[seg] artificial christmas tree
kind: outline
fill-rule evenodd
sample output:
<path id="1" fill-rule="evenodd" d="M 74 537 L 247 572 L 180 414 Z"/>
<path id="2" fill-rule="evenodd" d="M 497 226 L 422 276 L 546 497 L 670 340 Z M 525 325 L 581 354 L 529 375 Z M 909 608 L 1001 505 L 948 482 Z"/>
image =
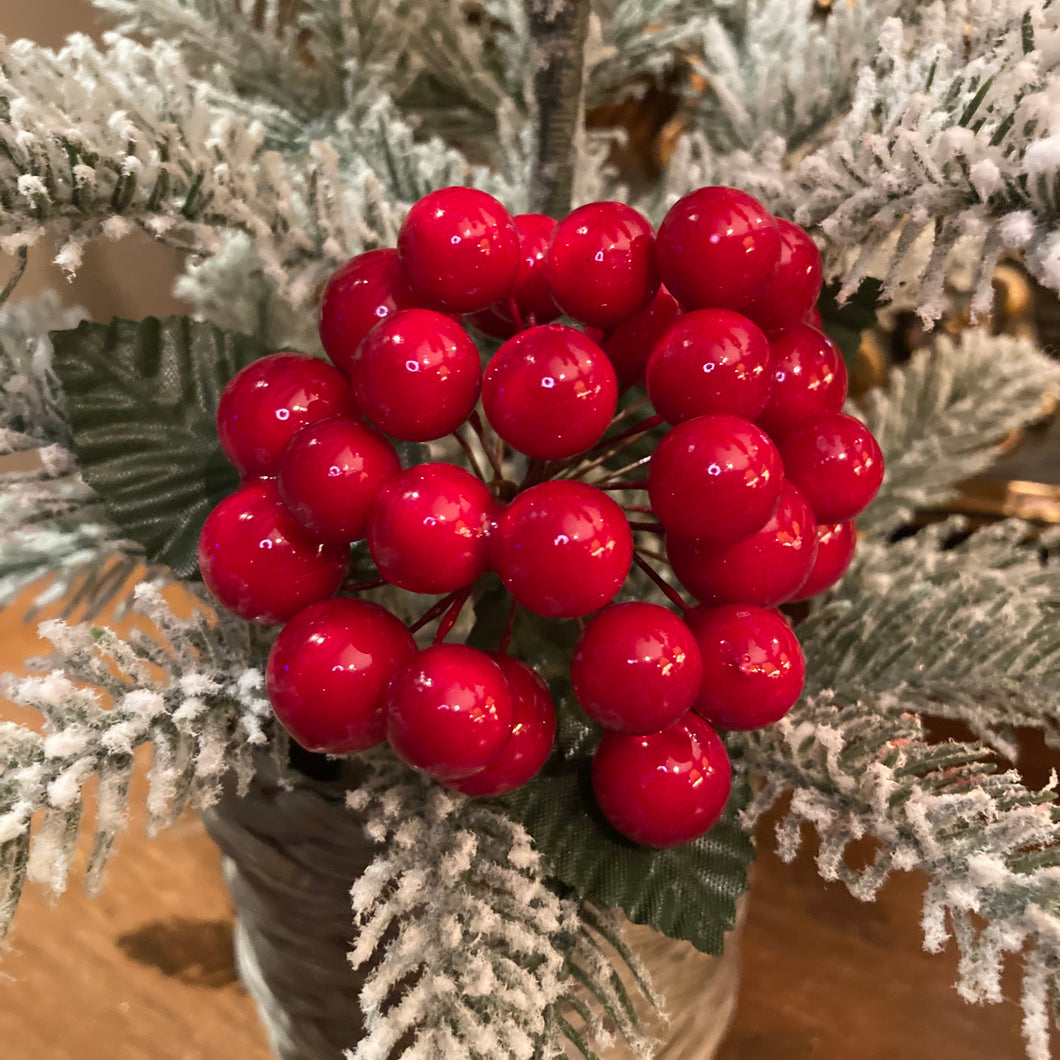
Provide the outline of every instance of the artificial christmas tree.
<path id="1" fill-rule="evenodd" d="M 77 38 L 58 54 L 21 42 L 3 48 L 0 244 L 20 260 L 45 233 L 59 240 L 58 263 L 74 271 L 87 241 L 140 228 L 191 253 L 180 288 L 199 318 L 70 326 L 45 304 L 3 308 L 4 449 L 40 453 L 39 467 L 4 483 L 2 578 L 8 596 L 45 573 L 104 601 L 121 583 L 98 573 L 114 556 L 145 558 L 199 600 L 190 618 L 147 581 L 133 600 L 157 629 L 125 640 L 93 624 L 47 625 L 59 655 L 39 677 L 7 682 L 10 696 L 45 713 L 46 733 L 11 725 L 0 732 L 0 910 L 11 915 L 26 877 L 63 889 L 87 779 L 98 774 L 102 801 L 87 882 L 96 887 L 122 819 L 134 747 L 153 744 L 151 812 L 159 824 L 193 800 L 222 847 L 242 915 L 240 962 L 284 1056 L 556 1056 L 571 1048 L 604 1057 L 609 1026 L 641 1057 L 652 1051 L 630 995 L 652 996 L 615 911 L 706 953 L 719 952 L 746 884 L 754 821 L 790 792 L 776 838 L 791 857 L 807 821 L 820 835 L 819 871 L 868 899 L 893 870 L 926 869 L 925 944 L 938 949 L 952 933 L 962 950 L 961 991 L 971 1000 L 997 1000 L 1000 959 L 1022 949 L 1028 1053 L 1046 1057 L 1056 967 L 1053 793 L 1030 791 L 993 757 L 1014 752 L 1013 725 L 1056 730 L 1055 536 L 1016 522 L 976 531 L 952 520 L 914 532 L 913 513 L 943 504 L 956 483 L 987 466 L 1010 428 L 1034 420 L 1060 372 L 1032 343 L 977 331 L 930 341 L 847 413 L 807 398 L 795 424 L 776 366 L 789 357 L 829 393 L 840 369 L 828 344 L 770 352 L 752 386 L 682 387 L 683 344 L 658 341 L 693 317 L 745 310 L 769 329 L 792 287 L 766 288 L 808 245 L 772 213 L 808 227 L 843 300 L 870 292 L 885 313 L 911 307 L 930 323 L 959 301 L 985 313 L 997 260 L 1014 255 L 1045 285 L 1057 286 L 1053 58 L 1059 30 L 1051 3 L 870 4 L 430 3 L 228 5 L 211 0 L 99 0 L 123 28 L 100 47 Z M 548 288 L 568 319 L 542 324 L 600 384 L 588 413 L 539 422 L 515 394 L 535 369 L 525 330 L 499 348 L 480 335 L 484 416 L 509 445 L 537 461 L 489 534 L 489 554 L 423 564 L 425 538 L 403 549 L 383 516 L 320 511 L 306 471 L 243 486 L 225 458 L 257 475 L 284 461 L 297 423 L 285 418 L 261 451 L 213 426 L 225 387 L 279 349 L 318 350 L 315 303 L 328 278 L 324 323 L 360 252 L 384 254 L 365 283 L 388 289 L 387 319 L 345 361 L 342 319 L 321 336 L 367 419 L 390 436 L 405 471 L 449 481 L 507 458 L 456 427 L 474 421 L 479 379 L 455 313 L 491 311 L 486 335 L 517 328 L 531 301 L 490 305 L 519 281 L 519 226 L 490 215 L 500 266 L 411 269 L 411 295 L 394 283 L 393 259 L 437 261 L 436 223 L 415 205 L 453 187 L 459 210 L 486 199 L 561 222 L 542 255 Z M 411 772 L 386 748 L 333 760 L 299 757 L 272 716 L 265 671 L 273 637 L 246 620 L 287 620 L 344 581 L 414 624 L 382 579 L 415 591 L 459 594 L 489 564 L 501 581 L 477 581 L 467 612 L 442 608 L 467 651 L 505 648 L 540 672 L 560 708 L 555 750 L 538 779 L 489 802 L 461 796 Z M 727 730 L 735 787 L 719 824 L 695 841 L 659 851 L 627 842 L 605 820 L 640 829 L 620 780 L 640 768 L 621 756 L 638 734 L 613 734 L 593 767 L 597 732 L 578 711 L 567 671 L 584 617 L 614 598 L 670 608 L 675 589 L 657 570 L 662 547 L 728 638 L 806 583 L 784 585 L 768 545 L 749 543 L 781 509 L 781 469 L 795 482 L 783 519 L 808 504 L 824 566 L 809 575 L 826 594 L 797 625 L 808 663 L 801 701 L 773 726 L 749 731 L 731 698 L 702 708 Z M 557 511 L 590 486 L 549 475 L 546 462 L 571 459 L 624 489 L 654 447 L 642 520 L 596 501 L 598 520 L 636 530 L 644 566 L 620 562 L 584 587 L 577 557 L 552 580 L 546 563 L 521 560 L 540 544 L 541 497 Z M 648 92 L 671 92 L 670 152 L 661 175 L 619 183 L 608 132 L 587 132 L 581 107 Z M 453 404 L 420 398 L 386 352 L 425 326 L 450 334 L 442 361 L 465 368 Z M 673 440 L 717 447 L 720 435 L 754 451 L 760 483 L 738 503 Z M 661 423 L 583 460 L 614 419 L 613 394 L 643 373 Z M 630 273 L 588 273 L 575 205 L 625 229 Z M 408 739 L 413 708 L 395 683 L 387 731 L 401 755 L 459 785 L 464 768 Z M 748 255 L 737 260 L 720 232 L 699 246 L 686 233 L 705 194 L 746 221 Z M 853 448 L 875 474 L 879 456 L 855 412 L 878 439 L 890 470 L 872 507 L 862 474 L 822 491 L 822 460 Z M 332 516 L 368 533 L 367 548 L 304 547 L 304 520 L 333 527 Z M 918 712 L 966 721 L 980 742 L 930 742 Z M 248 543 L 277 544 L 276 578 L 243 573 Z M 243 546 L 222 523 L 233 496 L 254 514 Z M 657 224 L 657 268 L 672 304 L 656 292 L 639 216 Z M 846 860 L 849 843 L 869 834 L 880 843 L 868 868 Z M 755 724 L 784 712 L 756 695 L 745 701 Z M 321 399 L 349 417 L 341 375 Z M 380 495 L 403 511 L 412 492 L 386 482 Z M 388 441 L 364 427 L 388 479 Z M 855 519 L 864 539 L 839 584 Z M 328 896 L 304 917 L 291 911 L 308 892 Z M 200 577 L 243 617 L 228 616 L 201 589 Z M 826 312 L 824 328 L 840 338 L 844 320 Z M 211 543 L 231 553 L 213 569 Z"/>

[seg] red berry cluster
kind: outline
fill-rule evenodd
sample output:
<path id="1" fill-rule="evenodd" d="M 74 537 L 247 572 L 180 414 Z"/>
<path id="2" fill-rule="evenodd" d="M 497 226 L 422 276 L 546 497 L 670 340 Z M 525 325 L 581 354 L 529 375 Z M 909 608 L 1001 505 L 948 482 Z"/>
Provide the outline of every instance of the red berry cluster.
<path id="1" fill-rule="evenodd" d="M 808 234 L 734 188 L 704 187 L 675 203 L 656 232 L 640 213 L 618 202 L 589 203 L 558 222 L 537 214 L 512 217 L 491 195 L 453 186 L 425 196 L 408 213 L 395 249 L 362 253 L 334 273 L 323 295 L 319 330 L 332 366 L 310 357 L 281 353 L 245 367 L 226 387 L 217 413 L 221 445 L 245 483 L 209 515 L 198 555 L 203 579 L 223 606 L 251 621 L 284 624 L 267 663 L 268 692 L 279 719 L 304 747 L 329 753 L 358 751 L 388 740 L 403 761 L 456 789 L 481 797 L 508 792 L 534 776 L 550 753 L 556 722 L 552 699 L 539 674 L 506 653 L 511 623 L 496 654 L 445 641 L 479 577 L 494 570 L 517 606 L 550 618 L 585 620 L 570 667 L 574 691 L 585 712 L 606 729 L 593 759 L 592 786 L 604 816 L 635 841 L 665 848 L 707 831 L 723 812 L 731 784 L 730 760 L 716 731 L 768 725 L 789 711 L 801 692 L 805 664 L 795 633 L 776 606 L 816 594 L 836 582 L 851 559 L 855 541 L 852 519 L 870 502 L 883 477 L 880 450 L 863 424 L 841 412 L 847 385 L 842 356 L 817 325 L 821 260 Z M 409 627 L 384 608 L 353 595 L 386 584 L 419 594 L 447 594 Z M 391 439 L 422 442 L 456 437 L 471 469 L 438 461 L 403 467 Z M 678 608 L 649 603 L 612 603 L 636 562 Z M 365 539 L 379 579 L 349 585 L 349 543 Z M 616 454 L 665 426 L 654 451 L 615 471 Z M 466 327 L 504 341 L 485 365 Z M 699 606 L 690 606 L 651 563 L 665 560 Z M 418 650 L 412 633 L 437 618 L 433 644 Z M 640 490 L 648 503 L 618 503 Z M 647 478 L 628 477 L 646 463 Z"/>

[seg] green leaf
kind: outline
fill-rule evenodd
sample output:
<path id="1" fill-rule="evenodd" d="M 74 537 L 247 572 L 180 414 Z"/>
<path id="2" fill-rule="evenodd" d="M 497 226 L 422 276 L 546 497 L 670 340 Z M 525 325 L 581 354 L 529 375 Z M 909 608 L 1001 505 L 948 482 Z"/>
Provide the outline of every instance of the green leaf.
<path id="1" fill-rule="evenodd" d="M 506 810 L 526 827 L 549 862 L 550 871 L 581 899 L 603 907 L 620 906 L 633 923 L 650 924 L 670 937 L 684 939 L 704 952 L 720 954 L 726 932 L 735 925 L 736 901 L 748 888 L 747 868 L 755 856 L 751 840 L 736 820 L 749 795 L 745 781 L 738 780 L 721 821 L 706 835 L 693 842 L 664 851 L 637 845 L 616 832 L 597 809 L 589 781 L 591 758 L 599 733 L 576 704 L 569 682 L 569 662 L 578 631 L 578 624 L 549 622 L 523 612 L 519 617 L 512 643 L 513 654 L 536 667 L 551 684 L 559 712 L 558 748 L 534 781 L 503 798 Z M 480 618 L 485 621 L 501 612 L 497 599 L 491 594 Z"/>
<path id="2" fill-rule="evenodd" d="M 99 493 L 112 519 L 124 535 L 141 544 L 150 560 L 168 565 L 179 578 L 197 575 L 197 539 L 208 512 L 239 484 L 238 474 L 225 460 L 215 432 L 215 410 L 225 384 L 240 369 L 268 351 L 259 340 L 231 333 L 182 317 L 136 321 L 116 320 L 106 325 L 84 323 L 74 329 L 52 333 L 56 369 L 65 391 L 68 417 L 81 470 L 86 482 Z"/>
<path id="3" fill-rule="evenodd" d="M 836 344 L 849 364 L 855 355 L 860 343 L 862 332 L 875 324 L 882 287 L 881 280 L 873 278 L 863 281 L 853 296 L 840 306 L 837 300 L 840 284 L 834 283 L 825 286 L 817 303 L 822 319 L 822 328 Z"/>

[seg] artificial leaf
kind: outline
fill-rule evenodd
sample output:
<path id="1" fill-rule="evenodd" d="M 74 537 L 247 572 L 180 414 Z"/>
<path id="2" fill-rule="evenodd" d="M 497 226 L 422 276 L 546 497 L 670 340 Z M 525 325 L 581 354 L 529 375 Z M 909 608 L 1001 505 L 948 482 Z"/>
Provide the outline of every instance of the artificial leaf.
<path id="1" fill-rule="evenodd" d="M 863 281 L 854 294 L 841 305 L 838 301 L 839 283 L 825 285 L 817 304 L 822 318 L 822 328 L 839 348 L 848 364 L 852 361 L 860 343 L 862 332 L 875 324 L 877 311 L 881 298 L 882 282 L 874 278 Z"/>
<path id="2" fill-rule="evenodd" d="M 536 667 L 550 683 L 560 714 L 556 750 L 542 772 L 532 781 L 504 798 L 507 811 L 525 826 L 549 861 L 550 871 L 581 899 L 603 907 L 619 906 L 634 923 L 650 924 L 670 937 L 684 939 L 704 952 L 721 953 L 726 932 L 735 925 L 735 902 L 748 888 L 747 868 L 755 855 L 751 840 L 736 819 L 748 799 L 746 784 L 738 778 L 723 818 L 708 834 L 693 842 L 662 851 L 636 844 L 616 832 L 598 810 L 590 788 L 589 767 L 599 732 L 576 704 L 569 682 L 569 661 L 578 630 L 577 623 L 552 623 L 523 612 L 516 624 L 512 644 L 513 654 Z M 482 616 L 499 611 L 488 603 Z M 565 645 L 557 644 L 557 637 L 566 637 Z"/>
<path id="3" fill-rule="evenodd" d="M 63 385 L 74 446 L 84 480 L 100 495 L 110 516 L 123 535 L 141 544 L 150 560 L 168 565 L 179 578 L 197 575 L 196 541 L 209 510 L 238 485 L 239 475 L 225 460 L 215 430 L 215 410 L 225 384 L 239 369 L 267 352 L 260 340 L 219 330 L 208 324 L 181 317 L 139 321 L 113 320 L 109 325 L 83 323 L 76 328 L 52 333 L 56 371 Z"/>

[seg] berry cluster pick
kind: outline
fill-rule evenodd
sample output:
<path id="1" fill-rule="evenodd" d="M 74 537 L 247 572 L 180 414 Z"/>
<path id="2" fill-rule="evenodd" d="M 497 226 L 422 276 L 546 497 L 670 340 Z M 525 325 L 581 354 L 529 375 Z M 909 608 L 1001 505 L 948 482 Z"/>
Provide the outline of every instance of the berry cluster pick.
<path id="1" fill-rule="evenodd" d="M 477 580 L 495 570 L 516 605 L 547 618 L 584 621 L 570 666 L 574 691 L 585 712 L 605 729 L 592 762 L 592 787 L 601 810 L 614 827 L 636 842 L 666 848 L 705 833 L 723 813 L 732 772 L 718 730 L 750 730 L 781 718 L 800 696 L 805 664 L 797 638 L 777 605 L 813 596 L 836 582 L 852 558 L 855 517 L 873 498 L 884 472 L 879 447 L 863 424 L 841 411 L 847 388 L 843 358 L 819 328 L 820 256 L 807 234 L 737 189 L 706 186 L 677 201 L 657 231 L 631 207 L 615 202 L 588 203 L 559 222 L 534 213 L 512 217 L 496 199 L 472 188 L 449 187 L 430 194 L 411 207 L 394 248 L 362 253 L 334 273 L 323 295 L 319 333 L 332 364 L 292 353 L 267 357 L 238 372 L 222 394 L 217 420 L 221 445 L 245 482 L 207 517 L 198 549 L 201 574 L 220 604 L 249 621 L 284 625 L 269 656 L 266 684 L 277 716 L 300 745 L 333 755 L 359 751 L 387 740 L 405 763 L 475 797 L 504 794 L 534 777 L 550 752 L 557 723 L 552 698 L 539 674 L 506 652 L 512 623 L 494 654 L 446 641 Z M 356 593 L 385 585 L 442 597 L 412 626 Z M 404 468 L 390 439 L 424 442 L 456 435 L 468 465 L 429 461 Z M 647 602 L 612 603 L 636 562 L 677 608 Z M 365 539 L 379 579 L 349 584 L 350 543 Z M 485 365 L 469 330 L 505 340 Z M 433 619 L 440 623 L 432 645 L 419 650 L 412 633 Z M 691 607 L 654 565 L 661 561 L 698 601 Z M 642 454 L 623 467 L 618 452 L 636 444 Z M 668 425 L 649 455 L 642 448 Z"/>

